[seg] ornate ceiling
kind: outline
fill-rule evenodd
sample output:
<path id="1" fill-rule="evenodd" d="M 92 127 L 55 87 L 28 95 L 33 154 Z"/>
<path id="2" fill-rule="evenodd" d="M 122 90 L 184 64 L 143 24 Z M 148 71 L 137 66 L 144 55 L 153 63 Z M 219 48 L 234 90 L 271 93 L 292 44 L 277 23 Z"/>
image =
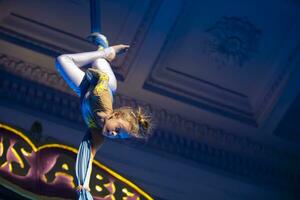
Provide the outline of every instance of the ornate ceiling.
<path id="1" fill-rule="evenodd" d="M 132 105 L 141 104 L 153 112 L 160 129 L 169 131 L 174 138 L 181 137 L 219 149 L 243 155 L 258 157 L 262 159 L 268 158 L 269 152 L 280 159 L 286 157 L 297 160 L 299 153 L 299 136 L 294 140 L 287 140 L 289 135 L 282 126 L 274 133 L 280 122 L 290 115 L 285 114 L 291 105 L 299 105 L 294 101 L 299 93 L 300 25 L 300 6 L 298 2 L 280 0 L 269 2 L 254 1 L 228 2 L 211 1 L 159 0 L 102 0 L 101 5 L 103 33 L 107 36 L 111 44 L 123 43 L 132 45 L 129 52 L 115 61 L 113 65 L 119 80 L 118 87 L 117 105 Z M 23 1 L 19 0 L 11 1 L 5 0 L 0 2 L 0 38 L 1 68 L 12 76 L 22 77 L 28 83 L 37 83 L 59 92 L 48 99 L 63 99 L 62 95 L 68 95 L 65 105 L 70 105 L 70 110 L 77 106 L 76 99 L 58 75 L 54 66 L 54 58 L 60 54 L 95 50 L 94 46 L 85 39 L 90 32 L 90 23 L 89 2 L 84 0 Z M 74 112 L 69 119 L 74 122 L 82 120 Z"/>

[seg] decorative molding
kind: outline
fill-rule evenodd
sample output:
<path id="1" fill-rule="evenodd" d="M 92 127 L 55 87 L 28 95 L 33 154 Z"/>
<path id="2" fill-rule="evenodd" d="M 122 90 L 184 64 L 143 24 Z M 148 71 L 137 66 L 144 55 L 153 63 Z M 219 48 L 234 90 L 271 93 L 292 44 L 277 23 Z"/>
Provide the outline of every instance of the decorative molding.
<path id="1" fill-rule="evenodd" d="M 15 13 L 11 13 L 3 19 L 0 24 L 0 35 L 2 39 L 12 42 L 25 47 L 54 57 L 59 55 L 63 53 L 67 53 L 81 50 L 85 50 L 92 49 L 93 45 L 83 38 L 73 34 L 65 32 L 56 28 L 42 23 L 37 21 Z"/>
<path id="2" fill-rule="evenodd" d="M 11 105 L 19 105 L 27 108 L 32 110 L 36 110 L 39 112 L 44 113 L 51 116 L 78 124 L 83 125 L 83 120 L 79 114 L 80 112 L 79 107 L 80 109 L 79 99 L 75 98 L 71 95 L 50 88 L 35 82 L 30 81 L 12 76 L 8 74 L 1 70 L 1 103 L 8 103 Z"/>
<path id="3" fill-rule="evenodd" d="M 59 48 L 45 42 L 36 40 L 30 37 L 10 30 L 2 27 L 0 25 L 0 39 L 5 40 L 10 42 L 27 48 L 32 50 L 37 51 L 46 55 L 52 56 L 55 57 L 63 53 L 69 52 L 67 50 Z"/>
<path id="4" fill-rule="evenodd" d="M 168 96 L 188 104 L 228 117 L 249 125 L 256 127 L 257 124 L 249 104 L 248 96 L 229 89 L 215 84 L 211 82 L 180 72 L 170 68 L 165 68 L 168 74 L 159 71 L 155 72 L 151 72 L 144 84 L 143 88 L 163 95 Z M 183 87 L 183 84 L 178 84 L 178 82 L 171 82 L 166 80 L 167 76 L 171 80 L 173 76 L 175 81 L 177 77 L 184 78 L 188 77 L 190 81 L 194 82 L 198 85 L 195 88 L 191 87 Z M 221 102 L 219 97 L 223 97 L 221 99 L 227 102 Z M 197 87 L 197 91 L 193 90 Z"/>
<path id="5" fill-rule="evenodd" d="M 162 0 L 150 0 L 150 4 L 135 34 L 133 39 L 130 43 L 130 48 L 128 52 L 126 53 L 125 57 L 121 63 L 117 65 L 116 66 L 115 70 L 118 74 L 116 75 L 123 81 L 126 77 L 134 60 L 138 53 L 146 36 L 148 30 L 151 25 L 160 6 L 162 2 Z"/>
<path id="6" fill-rule="evenodd" d="M 252 24 L 247 18 L 243 17 L 226 17 L 224 16 L 216 22 L 216 23 L 206 30 L 212 37 L 206 40 L 203 46 L 204 53 L 206 53 L 210 59 L 217 63 L 219 67 L 228 66 L 237 66 L 242 67 L 244 63 L 251 59 L 251 56 L 257 52 L 259 42 L 262 32 Z"/>
<path id="7" fill-rule="evenodd" d="M 9 56 L 5 54 L 0 54 L 0 63 L 4 68 L 4 70 L 8 72 L 27 79 L 33 81 L 52 87 L 61 91 L 71 93 L 71 90 L 66 83 L 56 71 L 53 71 L 40 66 L 29 63 L 26 62 L 21 60 L 14 57 Z"/>
<path id="8" fill-rule="evenodd" d="M 227 117 L 254 127 L 259 127 L 265 120 L 272 109 L 281 90 L 284 86 L 291 71 L 290 64 L 299 50 L 299 48 L 292 53 L 287 62 L 282 64 L 281 70 L 271 83 L 268 90 L 264 93 L 261 101 L 255 107 L 250 103 L 249 96 L 232 90 L 229 88 L 225 88 L 212 82 L 184 73 L 169 66 L 158 67 L 161 63 L 169 44 L 175 29 L 181 17 L 180 14 L 168 34 L 167 39 L 164 43 L 148 77 L 144 83 L 143 88 L 162 95 L 173 98 L 177 100 L 225 117 Z M 221 61 L 228 64 L 237 63 L 240 67 L 258 51 L 259 42 L 262 32 L 246 19 L 239 17 L 224 17 L 218 22 L 206 31 L 214 35 L 222 31 L 221 37 L 210 40 L 210 45 L 206 45 L 206 50 L 212 50 L 213 46 L 215 50 L 211 53 L 226 57 L 230 60 Z M 246 54 L 242 52 L 237 53 L 240 56 L 234 56 L 233 51 L 228 49 L 224 52 L 226 48 L 216 52 L 217 49 L 221 49 L 218 46 L 226 43 L 226 39 L 233 38 L 234 32 L 238 33 L 235 39 L 239 38 L 240 42 L 247 41 L 247 45 L 242 48 L 248 49 Z M 188 80 L 190 86 L 188 87 L 182 80 Z M 248 31 L 253 32 L 252 36 L 245 32 Z M 232 25 L 234 29 L 233 33 L 230 28 Z M 224 26 L 231 30 L 224 30 Z M 197 87 L 197 91 L 193 89 Z"/>
<path id="9" fill-rule="evenodd" d="M 90 51 L 95 47 L 89 41 L 78 36 L 58 29 L 18 14 L 10 13 L 0 24 L 0 38 L 5 40 L 45 54 L 54 57 L 62 54 L 83 51 Z M 138 53 L 143 41 L 152 22 L 161 4 L 162 0 L 151 0 L 148 8 L 130 44 L 131 48 L 126 54 L 121 63 L 113 62 L 112 65 L 118 79 L 122 81 L 125 79 L 135 58 Z M 37 31 L 39 35 L 47 35 L 48 39 L 40 39 L 31 32 L 29 33 L 21 28 L 25 26 L 27 29 Z M 50 42 L 51 38 L 55 43 Z"/>
<path id="10" fill-rule="evenodd" d="M 148 77 L 144 83 L 143 88 L 166 96 L 173 97 L 182 102 L 222 115 L 255 127 L 258 125 L 256 119 L 249 101 L 248 96 L 213 83 L 206 80 L 199 79 L 175 70 L 169 67 L 165 67 L 162 69 L 158 67 L 162 61 L 161 61 L 167 51 L 167 48 L 173 33 L 182 16 L 182 14 L 178 16 L 168 34 L 167 38 L 164 43 Z M 184 83 L 179 81 L 183 79 L 186 80 L 188 75 L 188 80 L 194 84 L 194 88 L 198 88 L 196 92 L 192 87 L 185 87 Z M 179 80 L 175 82 L 169 80 Z M 184 10 L 186 5 L 181 9 Z M 219 100 L 221 96 L 222 101 Z"/>
<path id="11" fill-rule="evenodd" d="M 298 59 L 300 59 L 300 43 L 299 43 L 296 48 L 292 51 L 290 55 L 284 63 L 282 69 L 277 75 L 277 76 L 269 87 L 268 91 L 265 94 L 262 100 L 259 105 L 255 108 L 255 113 L 256 117 L 260 123 L 267 117 L 266 114 L 267 113 L 273 108 L 275 103 L 279 96 L 278 94 L 281 92 L 287 82 L 289 77 L 291 73 L 295 67 L 298 67 L 299 63 L 297 63 Z"/>
<path id="12" fill-rule="evenodd" d="M 203 163 L 237 176 L 246 177 L 257 182 L 265 181 L 275 186 L 282 186 L 286 189 L 292 189 L 300 186 L 300 174 L 296 171 L 299 166 L 299 157 L 259 143 L 255 142 L 248 138 L 237 136 L 236 134 L 227 132 L 221 129 L 205 124 L 186 119 L 175 113 L 171 113 L 164 109 L 156 107 L 145 102 L 138 101 L 129 97 L 122 95 L 117 95 L 115 99 L 116 106 L 120 106 L 127 105 L 131 106 L 142 105 L 147 110 L 152 113 L 153 117 L 157 122 L 157 127 L 152 137 L 146 142 L 136 140 L 128 141 L 128 144 L 144 149 L 155 149 L 174 154 L 199 163 Z M 13 74 L 9 71 L 3 71 L 9 66 L 17 65 L 17 62 L 9 62 L 5 62 L 1 61 L 0 86 L 0 90 L 1 102 L 5 102 L 13 105 L 19 105 L 57 118 L 75 123 L 82 127 L 84 126 L 79 109 L 79 99 L 67 92 L 62 92 L 51 85 L 45 86 L 45 84 L 27 80 Z"/>
<path id="13" fill-rule="evenodd" d="M 298 116 L 300 109 L 300 94 L 298 93 L 297 95 L 292 101 L 289 107 L 286 111 L 278 124 L 273 132 L 273 135 L 280 137 L 280 138 L 294 143 L 298 142 L 299 145 L 300 141 L 300 133 L 299 135 L 300 130 L 299 121 L 297 116 Z"/>

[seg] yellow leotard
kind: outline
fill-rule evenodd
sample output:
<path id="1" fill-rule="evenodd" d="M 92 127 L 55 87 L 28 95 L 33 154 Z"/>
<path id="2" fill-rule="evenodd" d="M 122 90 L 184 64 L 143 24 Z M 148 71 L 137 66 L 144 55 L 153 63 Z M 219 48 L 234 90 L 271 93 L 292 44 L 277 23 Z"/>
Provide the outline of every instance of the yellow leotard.
<path id="1" fill-rule="evenodd" d="M 86 90 L 87 91 L 82 94 L 81 106 L 82 115 L 85 122 L 89 128 L 102 128 L 103 123 L 101 119 L 101 113 L 112 113 L 113 110 L 112 105 L 113 97 L 108 85 L 109 77 L 107 74 L 96 69 L 91 68 L 87 70 L 89 71 L 96 80 L 96 85 L 94 84 L 89 84 L 89 85 Z"/>

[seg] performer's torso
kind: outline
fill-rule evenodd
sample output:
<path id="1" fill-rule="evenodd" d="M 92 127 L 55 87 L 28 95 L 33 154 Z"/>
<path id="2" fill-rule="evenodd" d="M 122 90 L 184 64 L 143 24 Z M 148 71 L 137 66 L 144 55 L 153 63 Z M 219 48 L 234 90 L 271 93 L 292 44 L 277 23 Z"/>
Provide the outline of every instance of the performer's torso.
<path id="1" fill-rule="evenodd" d="M 107 74 L 100 72 L 99 74 L 98 81 L 96 85 L 90 84 L 86 88 L 81 95 L 82 95 L 81 100 L 81 109 L 83 118 L 85 122 L 89 128 L 102 128 L 102 121 L 100 115 L 101 112 L 108 113 L 112 113 L 113 109 L 112 108 L 112 93 L 108 87 L 108 83 L 109 79 Z"/>

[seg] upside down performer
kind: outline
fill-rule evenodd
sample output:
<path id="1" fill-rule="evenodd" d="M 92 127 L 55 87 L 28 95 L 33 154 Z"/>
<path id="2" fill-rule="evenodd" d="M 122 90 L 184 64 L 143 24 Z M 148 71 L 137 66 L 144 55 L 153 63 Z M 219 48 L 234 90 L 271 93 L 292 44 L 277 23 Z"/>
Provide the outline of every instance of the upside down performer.
<path id="1" fill-rule="evenodd" d="M 77 193 L 77 199 L 84 200 L 89 200 L 93 199 L 90 193 L 89 183 L 91 174 L 93 159 L 97 151 L 103 142 L 105 137 L 113 139 L 117 138 L 121 139 L 134 137 L 135 138 L 147 138 L 149 134 L 150 119 L 142 112 L 141 108 L 124 107 L 113 109 L 112 105 L 113 101 L 113 97 L 117 88 L 117 81 L 109 63 L 120 53 L 125 51 L 130 47 L 127 45 L 117 45 L 95 51 L 72 54 L 65 54 L 57 57 L 56 62 L 57 69 L 61 75 L 68 84 L 76 93 L 80 98 L 82 115 L 88 129 L 80 145 L 76 161 L 76 165 Z M 81 67 L 91 63 L 91 67 L 84 72 Z"/>

